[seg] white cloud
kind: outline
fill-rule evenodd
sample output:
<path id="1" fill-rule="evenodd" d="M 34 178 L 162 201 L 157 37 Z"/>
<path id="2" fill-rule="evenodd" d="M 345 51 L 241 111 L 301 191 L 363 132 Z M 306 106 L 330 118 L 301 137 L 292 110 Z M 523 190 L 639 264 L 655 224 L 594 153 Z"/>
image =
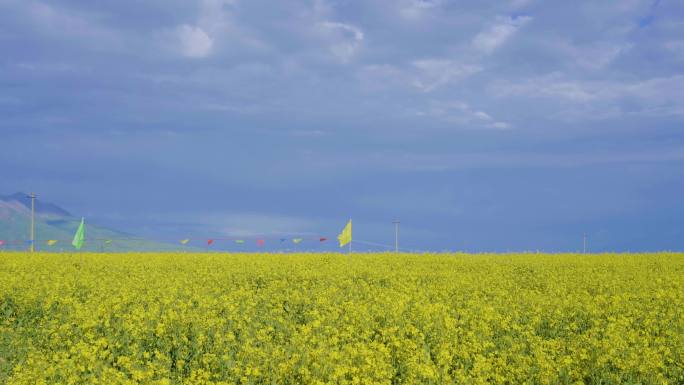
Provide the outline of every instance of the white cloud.
<path id="1" fill-rule="evenodd" d="M 359 79 L 364 88 L 370 90 L 382 90 L 397 87 L 404 87 L 408 86 L 427 93 L 450 84 L 455 84 L 481 71 L 482 67 L 462 63 L 455 60 L 430 58 L 411 61 L 408 66 L 396 66 L 388 64 L 362 66 L 358 74 Z"/>
<path id="2" fill-rule="evenodd" d="M 441 0 L 411 0 L 410 5 L 415 8 L 423 9 L 427 9 L 434 8 L 441 5 L 444 2 Z"/>
<path id="3" fill-rule="evenodd" d="M 165 212 L 153 211 L 148 213 L 150 218 L 155 218 L 154 230 L 158 235 L 160 230 L 182 234 L 183 237 L 199 234 L 208 238 L 213 237 L 245 237 L 303 235 L 312 234 L 322 226 L 317 220 L 308 218 L 250 212 L 232 212 L 220 211 L 204 212 L 180 210 L 173 212 L 163 211 Z M 107 219 L 121 220 L 121 217 L 111 216 Z"/>
<path id="4" fill-rule="evenodd" d="M 516 32 L 523 26 L 532 20 L 532 17 L 528 16 L 519 16 L 515 17 L 498 17 L 495 23 L 485 30 L 476 35 L 472 41 L 472 45 L 478 50 L 486 54 L 490 54 L 505 42 Z"/>
<path id="5" fill-rule="evenodd" d="M 504 129 L 512 128 L 509 123 L 497 120 L 487 113 L 483 111 L 473 108 L 467 103 L 460 101 L 432 101 L 429 108 L 425 111 L 419 113 L 419 115 L 425 115 L 442 121 L 472 128 L 481 128 Z"/>
<path id="6" fill-rule="evenodd" d="M 383 64 L 381 65 L 368 65 L 361 67 L 357 74 L 359 80 L 359 84 L 364 88 L 368 90 L 382 90 L 397 86 L 405 86 L 406 84 L 405 73 L 397 67 L 387 64 Z"/>
<path id="7" fill-rule="evenodd" d="M 218 36 L 223 32 L 234 30 L 234 23 L 233 6 L 235 5 L 234 1 L 218 0 L 202 0 L 200 4 L 199 15 L 196 24 L 210 34 Z"/>
<path id="8" fill-rule="evenodd" d="M 614 61 L 617 57 L 631 49 L 631 45 L 627 44 L 621 45 L 594 45 L 574 52 L 574 56 L 577 63 L 585 68 L 596 69 L 601 69 Z"/>
<path id="9" fill-rule="evenodd" d="M 489 124 L 489 127 L 499 129 L 507 129 L 511 128 L 511 125 L 509 123 L 503 122 L 497 122 L 499 121 Z"/>
<path id="10" fill-rule="evenodd" d="M 317 23 L 318 28 L 330 41 L 329 51 L 343 62 L 348 62 L 356 53 L 360 47 L 364 39 L 364 34 L 358 27 L 348 24 L 336 22 L 325 21 Z"/>
<path id="11" fill-rule="evenodd" d="M 598 42 L 587 45 L 576 45 L 566 41 L 553 41 L 551 49 L 560 50 L 572 62 L 585 69 L 594 70 L 599 70 L 606 67 L 621 55 L 627 52 L 632 48 L 631 44 L 622 44 L 602 42 Z"/>
<path id="12" fill-rule="evenodd" d="M 222 45 L 222 43 L 230 45 L 233 52 L 239 47 L 248 50 L 262 52 L 269 52 L 272 48 L 269 44 L 258 37 L 256 31 L 250 26 L 243 23 L 237 9 L 237 0 L 202 0 L 198 20 L 196 25 L 204 31 L 212 39 L 213 47 L 217 47 Z"/>
<path id="13" fill-rule="evenodd" d="M 560 98 L 578 102 L 587 102 L 601 97 L 598 94 L 604 90 L 597 87 L 587 87 L 587 84 L 578 81 L 566 80 L 562 74 L 558 73 L 553 73 L 548 75 L 529 79 L 519 82 L 500 82 L 490 87 L 490 91 L 497 96 L 502 97 L 507 97 L 524 96 L 534 98 Z"/>
<path id="14" fill-rule="evenodd" d="M 181 51 L 184 56 L 194 58 L 202 58 L 210 55 L 213 45 L 213 41 L 202 28 L 192 26 L 184 24 L 178 27 L 177 30 L 177 35 Z"/>
<path id="15" fill-rule="evenodd" d="M 426 12 L 432 9 L 439 7 L 444 2 L 441 0 L 409 0 L 405 1 L 399 2 L 399 9 L 400 15 L 407 19 L 414 19 L 418 18 Z"/>
<path id="16" fill-rule="evenodd" d="M 564 103 L 562 114 L 583 119 L 593 119 L 612 118 L 624 115 L 659 116 L 679 116 L 684 115 L 684 95 L 681 91 L 684 87 L 684 75 L 635 81 L 590 81 L 567 79 L 563 74 L 553 73 L 545 76 L 529 79 L 519 82 L 499 82 L 489 87 L 489 91 L 499 97 L 525 97 L 533 99 L 543 99 L 570 102 L 572 104 Z"/>
<path id="17" fill-rule="evenodd" d="M 423 91 L 428 92 L 446 84 L 459 81 L 476 73 L 482 70 L 479 66 L 467 65 L 452 60 L 434 59 L 425 59 L 412 62 L 412 66 L 418 71 L 412 83 L 413 86 Z"/>

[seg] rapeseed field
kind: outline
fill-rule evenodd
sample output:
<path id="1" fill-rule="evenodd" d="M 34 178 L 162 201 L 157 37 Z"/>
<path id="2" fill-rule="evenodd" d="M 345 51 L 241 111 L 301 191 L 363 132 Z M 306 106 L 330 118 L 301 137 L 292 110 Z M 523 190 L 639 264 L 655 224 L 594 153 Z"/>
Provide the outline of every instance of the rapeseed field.
<path id="1" fill-rule="evenodd" d="M 683 253 L 578 255 L 509 254 L 497 255 L 431 254 L 193 254 L 189 253 L 69 254 L 0 253 L 0 384 L 519 384 L 684 384 L 684 257 Z"/>

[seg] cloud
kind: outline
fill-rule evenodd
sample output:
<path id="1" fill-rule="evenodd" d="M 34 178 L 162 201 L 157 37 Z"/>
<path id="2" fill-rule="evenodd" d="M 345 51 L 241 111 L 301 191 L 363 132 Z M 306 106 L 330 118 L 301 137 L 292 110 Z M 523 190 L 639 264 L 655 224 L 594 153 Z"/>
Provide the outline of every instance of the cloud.
<path id="1" fill-rule="evenodd" d="M 628 44 L 620 45 L 599 45 L 601 44 L 579 49 L 575 48 L 570 50 L 571 54 L 579 65 L 585 68 L 594 69 L 600 69 L 608 65 L 616 59 L 620 55 L 628 51 L 632 46 Z"/>
<path id="2" fill-rule="evenodd" d="M 577 102 L 586 102 L 600 98 L 599 94 L 605 91 L 605 87 L 588 86 L 587 83 L 565 79 L 561 73 L 553 73 L 548 75 L 539 77 L 532 78 L 518 82 L 500 82 L 489 88 L 495 95 L 501 97 L 507 97 L 524 96 L 532 98 L 543 98 L 547 97 L 564 99 Z"/>
<path id="3" fill-rule="evenodd" d="M 411 0 L 409 3 L 411 7 L 421 9 L 427 9 L 434 8 L 439 6 L 444 2 L 441 0 Z"/>
<path id="4" fill-rule="evenodd" d="M 409 87 L 413 91 L 417 90 L 428 93 L 448 85 L 458 83 L 483 70 L 477 65 L 462 63 L 456 60 L 436 58 L 425 58 L 412 61 L 406 65 L 401 66 L 386 64 L 378 65 L 374 64 L 360 67 L 357 74 L 363 88 L 370 90 L 385 90 L 398 87 Z"/>
<path id="5" fill-rule="evenodd" d="M 494 96 L 512 98 L 524 97 L 532 99 L 541 99 L 563 101 L 563 108 L 558 116 L 563 116 L 584 119 L 601 119 L 632 115 L 651 116 L 679 116 L 684 115 L 684 94 L 680 93 L 684 86 L 684 75 L 679 75 L 635 81 L 597 80 L 578 80 L 570 79 L 560 73 L 554 73 L 547 75 L 528 79 L 518 82 L 496 82 L 488 88 Z M 573 103 L 568 106 L 567 102 Z"/>
<path id="6" fill-rule="evenodd" d="M 594 42 L 582 45 L 573 44 L 567 41 L 555 41 L 551 40 L 549 50 L 559 50 L 563 55 L 582 69 L 595 70 L 599 70 L 604 68 L 611 64 L 618 57 L 630 51 L 633 45 L 628 43 L 602 42 Z"/>
<path id="7" fill-rule="evenodd" d="M 359 28 L 352 25 L 338 22 L 324 21 L 317 24 L 318 29 L 331 41 L 329 48 L 330 52 L 344 62 L 349 62 L 356 53 L 360 47 L 364 39 L 364 34 Z"/>
<path id="8" fill-rule="evenodd" d="M 505 42 L 523 26 L 532 20 L 532 17 L 528 16 L 512 16 L 510 17 L 498 17 L 495 23 L 485 30 L 479 33 L 473 38 L 472 43 L 473 47 L 486 54 L 490 54 Z"/>
<path id="9" fill-rule="evenodd" d="M 450 83 L 459 81 L 476 73 L 482 70 L 479 66 L 463 64 L 453 60 L 439 59 L 423 59 L 414 61 L 413 60 L 412 65 L 415 69 L 417 73 L 412 83 L 413 86 L 423 91 L 428 92 Z"/>
<path id="10" fill-rule="evenodd" d="M 194 24 L 208 35 L 212 41 L 212 45 L 215 50 L 222 46 L 229 46 L 232 54 L 266 53 L 273 49 L 266 40 L 262 40 L 259 28 L 255 28 L 254 23 L 250 24 L 249 14 L 241 14 L 238 0 L 201 0 L 199 10 L 198 18 Z"/>
<path id="11" fill-rule="evenodd" d="M 438 7 L 442 5 L 443 1 L 441 0 L 409 0 L 400 2 L 399 3 L 400 11 L 400 15 L 407 19 L 415 19 L 420 17 L 426 12 L 430 10 Z"/>
<path id="12" fill-rule="evenodd" d="M 503 129 L 507 129 L 511 127 L 510 123 L 496 120 L 489 114 L 483 111 L 473 108 L 467 103 L 460 101 L 432 101 L 427 111 L 419 112 L 419 115 L 427 116 L 449 123 L 470 128 L 480 128 Z"/>
<path id="13" fill-rule="evenodd" d="M 209 56 L 212 53 L 213 41 L 202 28 L 196 27 L 185 24 L 178 27 L 176 31 L 180 50 L 184 56 L 192 58 L 201 58 Z"/>
<path id="14" fill-rule="evenodd" d="M 205 211 L 207 212 L 176 210 L 172 212 L 160 212 L 153 209 L 144 214 L 150 218 L 145 225 L 131 221 L 130 216 L 114 213 L 104 216 L 100 212 L 98 219 L 103 222 L 113 223 L 118 227 L 126 226 L 130 230 L 143 234 L 148 233 L 152 236 L 159 236 L 160 234 L 173 235 L 180 237 L 204 237 L 208 238 L 217 237 L 265 237 L 315 234 L 321 227 L 321 222 L 315 219 L 293 216 L 248 212 Z"/>

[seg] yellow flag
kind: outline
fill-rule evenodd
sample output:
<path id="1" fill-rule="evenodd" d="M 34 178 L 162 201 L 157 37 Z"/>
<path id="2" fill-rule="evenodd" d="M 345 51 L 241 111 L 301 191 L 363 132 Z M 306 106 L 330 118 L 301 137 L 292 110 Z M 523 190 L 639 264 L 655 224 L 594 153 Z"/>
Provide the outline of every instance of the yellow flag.
<path id="1" fill-rule="evenodd" d="M 186 245 L 190 240 L 188 239 L 184 239 L 180 241 L 181 244 Z"/>
<path id="2" fill-rule="evenodd" d="M 342 231 L 337 237 L 339 241 L 339 246 L 342 247 L 348 244 L 352 241 L 352 221 L 351 218 Z"/>
<path id="3" fill-rule="evenodd" d="M 48 240 L 47 243 L 50 246 L 54 245 L 59 241 L 57 240 Z"/>

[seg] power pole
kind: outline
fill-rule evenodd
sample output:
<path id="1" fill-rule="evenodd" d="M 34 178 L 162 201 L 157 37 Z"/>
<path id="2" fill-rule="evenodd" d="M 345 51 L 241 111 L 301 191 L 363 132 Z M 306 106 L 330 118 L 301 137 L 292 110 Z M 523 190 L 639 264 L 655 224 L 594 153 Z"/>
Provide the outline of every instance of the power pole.
<path id="1" fill-rule="evenodd" d="M 399 249 L 399 226 L 400 222 L 399 220 L 395 220 L 392 222 L 395 226 L 395 253 L 398 253 Z"/>
<path id="2" fill-rule="evenodd" d="M 31 197 L 31 238 L 30 251 L 33 252 L 35 251 L 35 204 L 36 194 L 32 192 L 29 196 L 30 199 Z"/>

